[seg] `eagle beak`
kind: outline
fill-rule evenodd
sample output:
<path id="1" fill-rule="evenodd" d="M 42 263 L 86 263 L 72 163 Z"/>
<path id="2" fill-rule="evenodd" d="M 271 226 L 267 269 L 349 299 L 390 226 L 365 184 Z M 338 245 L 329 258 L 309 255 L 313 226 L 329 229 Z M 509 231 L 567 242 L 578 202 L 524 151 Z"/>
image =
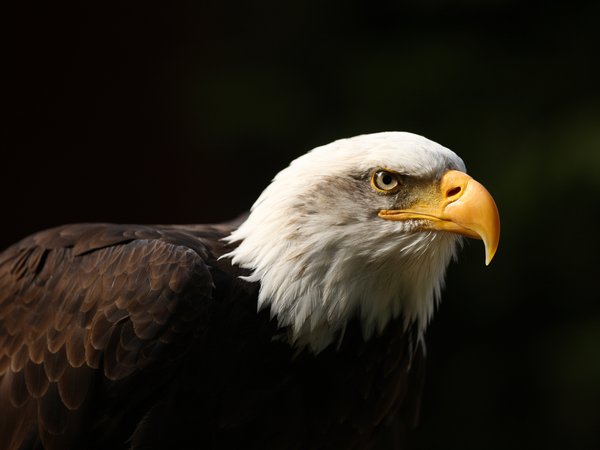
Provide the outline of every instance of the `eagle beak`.
<path id="1" fill-rule="evenodd" d="M 500 233 L 500 222 L 498 210 L 490 193 L 479 183 L 465 173 L 454 170 L 448 170 L 442 177 L 439 184 L 439 189 L 425 196 L 424 201 L 409 209 L 397 210 L 381 210 L 378 216 L 384 219 L 398 221 L 415 219 L 424 221 L 420 229 L 451 232 L 469 237 L 483 240 L 486 253 L 486 266 L 490 263 L 496 252 L 498 246 Z"/>

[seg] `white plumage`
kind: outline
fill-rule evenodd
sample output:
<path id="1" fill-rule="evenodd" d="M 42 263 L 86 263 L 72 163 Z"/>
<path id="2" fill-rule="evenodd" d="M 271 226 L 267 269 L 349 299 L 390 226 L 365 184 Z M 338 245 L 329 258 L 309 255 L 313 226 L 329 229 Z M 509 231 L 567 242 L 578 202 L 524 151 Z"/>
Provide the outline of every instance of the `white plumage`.
<path id="1" fill-rule="evenodd" d="M 278 173 L 253 206 L 249 219 L 226 240 L 240 245 L 228 255 L 234 263 L 253 271 L 248 281 L 260 281 L 259 308 L 268 308 L 281 326 L 288 326 L 291 331 L 290 339 L 298 346 L 308 346 L 317 353 L 336 340 L 351 317 L 360 316 L 365 338 L 382 330 L 389 320 L 402 314 L 406 326 L 415 322 L 420 332 L 424 331 L 431 317 L 443 286 L 445 270 L 456 251 L 460 235 L 436 231 L 418 231 L 419 220 L 399 221 L 382 220 L 377 213 L 389 204 L 390 199 L 376 192 L 369 183 L 369 177 L 376 169 L 389 169 L 415 179 L 438 179 L 450 169 L 465 171 L 464 163 L 454 152 L 421 136 L 400 132 L 384 132 L 340 140 L 315 149 L 293 161 L 290 166 Z"/>

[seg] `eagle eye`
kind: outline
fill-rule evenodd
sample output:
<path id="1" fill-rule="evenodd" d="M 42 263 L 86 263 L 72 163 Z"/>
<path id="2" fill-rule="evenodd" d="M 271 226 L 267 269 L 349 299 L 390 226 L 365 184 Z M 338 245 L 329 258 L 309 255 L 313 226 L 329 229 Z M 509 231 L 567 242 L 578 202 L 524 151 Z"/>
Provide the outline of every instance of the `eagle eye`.
<path id="1" fill-rule="evenodd" d="M 372 177 L 372 184 L 375 189 L 382 192 L 388 192 L 394 190 L 399 184 L 398 176 L 396 174 L 386 170 L 381 170 L 374 173 Z"/>

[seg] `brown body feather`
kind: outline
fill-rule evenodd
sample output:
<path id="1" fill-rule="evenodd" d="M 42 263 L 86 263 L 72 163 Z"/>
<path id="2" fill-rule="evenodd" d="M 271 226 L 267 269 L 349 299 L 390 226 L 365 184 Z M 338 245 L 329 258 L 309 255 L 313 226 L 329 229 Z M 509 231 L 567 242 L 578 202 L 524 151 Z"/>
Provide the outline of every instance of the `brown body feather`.
<path id="1" fill-rule="evenodd" d="M 342 341 L 317 355 L 291 348 L 267 311 L 256 313 L 258 286 L 238 279 L 242 272 L 226 260 L 216 260 L 226 251 L 220 239 L 230 233 L 232 225 L 204 226 L 151 226 L 84 224 L 50 229 L 27 238 L 0 254 L 0 449 L 133 449 L 188 448 L 335 449 L 401 448 L 402 435 L 416 421 L 423 374 L 423 351 L 413 345 L 413 333 L 404 333 L 400 320 L 389 325 L 381 336 L 363 341 L 358 323 L 348 323 Z"/>

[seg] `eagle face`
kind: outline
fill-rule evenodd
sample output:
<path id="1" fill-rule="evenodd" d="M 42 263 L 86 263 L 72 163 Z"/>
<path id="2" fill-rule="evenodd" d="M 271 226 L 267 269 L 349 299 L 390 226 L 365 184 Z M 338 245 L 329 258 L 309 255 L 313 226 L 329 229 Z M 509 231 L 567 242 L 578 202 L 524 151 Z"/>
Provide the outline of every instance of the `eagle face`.
<path id="1" fill-rule="evenodd" d="M 360 318 L 365 339 L 382 331 L 389 321 L 402 316 L 405 328 L 415 323 L 420 333 L 424 331 L 439 299 L 446 269 L 463 236 L 483 239 L 486 247 L 486 263 L 490 261 L 497 247 L 499 236 L 499 218 L 493 199 L 482 186 L 466 174 L 464 163 L 454 152 L 421 136 L 399 132 L 384 132 L 340 140 L 313 150 L 295 160 L 277 175 L 255 203 L 246 222 L 226 240 L 239 245 L 229 255 L 233 263 L 253 271 L 247 280 L 260 282 L 259 308 L 268 308 L 281 327 L 288 327 L 290 341 L 299 347 L 308 346 L 315 352 L 321 351 L 342 334 L 345 324 L 354 317 Z"/>

